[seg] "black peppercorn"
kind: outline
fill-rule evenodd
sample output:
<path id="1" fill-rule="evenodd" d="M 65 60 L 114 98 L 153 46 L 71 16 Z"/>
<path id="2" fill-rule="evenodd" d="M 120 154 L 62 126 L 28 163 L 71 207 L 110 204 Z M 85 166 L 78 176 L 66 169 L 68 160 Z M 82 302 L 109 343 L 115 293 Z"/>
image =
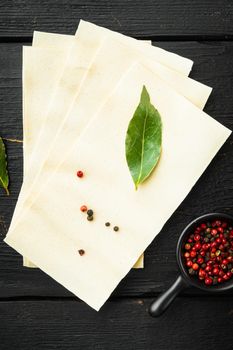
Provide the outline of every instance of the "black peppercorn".
<path id="1" fill-rule="evenodd" d="M 114 226 L 113 230 L 114 228 L 114 232 L 115 230 L 116 232 L 120 229 L 119 228 L 118 226 Z"/>
<path id="2" fill-rule="evenodd" d="M 188 271 L 190 275 L 194 275 L 195 273 L 195 272 L 191 267 Z"/>
<path id="3" fill-rule="evenodd" d="M 106 222 L 105 225 L 107 227 L 111 226 L 110 225 L 110 222 Z"/>
<path id="4" fill-rule="evenodd" d="M 79 255 L 82 256 L 86 253 L 85 252 L 83 249 L 79 249 L 81 250 L 78 250 Z"/>
<path id="5" fill-rule="evenodd" d="M 89 209 L 87 212 L 88 217 L 89 216 L 93 216 L 94 213 L 92 209 Z"/>
<path id="6" fill-rule="evenodd" d="M 89 221 L 93 221 L 93 216 L 87 216 L 87 220 Z"/>

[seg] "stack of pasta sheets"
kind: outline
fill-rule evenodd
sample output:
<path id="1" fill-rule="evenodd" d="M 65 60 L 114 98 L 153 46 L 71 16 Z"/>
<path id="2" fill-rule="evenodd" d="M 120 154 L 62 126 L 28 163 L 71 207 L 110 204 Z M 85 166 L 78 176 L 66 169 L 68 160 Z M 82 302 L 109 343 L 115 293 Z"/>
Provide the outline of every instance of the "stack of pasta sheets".
<path id="1" fill-rule="evenodd" d="M 24 137 L 24 179 L 9 231 L 5 240 L 13 248 L 24 256 L 24 265 L 28 267 L 38 267 L 96 310 L 101 307 L 121 280 L 133 266 L 143 269 L 143 252 L 159 232 L 168 219 L 183 200 L 230 134 L 229 130 L 202 111 L 211 92 L 211 88 L 187 77 L 193 64 L 191 60 L 154 46 L 150 43 L 137 40 L 81 20 L 76 33 L 72 36 L 38 32 L 34 32 L 32 47 L 23 47 L 23 115 Z M 151 101 L 160 113 L 163 125 L 162 155 L 158 165 L 148 180 L 135 192 L 125 157 L 125 138 L 128 125 L 139 102 L 141 89 L 145 85 L 150 94 Z M 83 204 L 94 210 L 94 220 L 89 222 L 80 208 Z M 77 177 L 77 170 L 82 170 L 85 175 L 81 178 Z M 114 225 L 119 226 L 119 231 L 112 230 Z M 111 223 L 110 227 L 105 226 L 106 221 Z"/>

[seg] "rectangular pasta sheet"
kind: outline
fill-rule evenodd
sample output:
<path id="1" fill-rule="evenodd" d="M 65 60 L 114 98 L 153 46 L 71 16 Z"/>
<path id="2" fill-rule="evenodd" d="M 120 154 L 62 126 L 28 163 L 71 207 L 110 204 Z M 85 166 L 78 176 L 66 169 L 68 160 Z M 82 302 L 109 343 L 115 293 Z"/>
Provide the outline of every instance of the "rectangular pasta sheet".
<path id="1" fill-rule="evenodd" d="M 33 41 L 33 47 L 23 47 L 23 132 L 24 146 L 23 150 L 24 158 L 24 180 L 18 200 L 17 207 L 18 208 L 23 199 L 28 187 L 28 183 L 26 180 L 27 175 L 30 174 L 30 163 L 34 148 L 37 143 L 41 128 L 44 125 L 50 102 L 51 101 L 56 87 L 62 74 L 70 49 L 74 41 L 74 36 L 51 34 L 39 32 L 34 32 Z M 24 258 L 24 266 L 31 267 L 36 267 L 31 262 Z M 15 219 L 15 214 L 13 220 Z"/>
<path id="2" fill-rule="evenodd" d="M 38 195 L 25 210 L 13 231 L 5 240 L 8 244 L 30 259 L 44 271 L 96 310 L 101 307 L 121 280 L 125 276 L 142 253 L 151 242 L 177 207 L 183 200 L 230 134 L 229 130 L 200 110 L 172 89 L 148 69 L 139 64 L 134 64 L 118 85 L 104 105 L 94 116 L 63 162 Z M 138 104 L 143 84 L 147 88 L 152 102 L 161 114 L 163 126 L 162 156 L 157 167 L 149 179 L 136 192 L 125 160 L 125 138 L 128 124 Z M 87 221 L 79 209 L 83 203 L 94 209 L 96 219 L 92 222 Z M 104 226 L 106 220 L 121 228 L 117 233 Z M 76 174 L 77 168 L 85 170 L 85 177 L 79 181 Z M 82 257 L 78 253 L 78 249 L 84 249 L 85 253 Z M 195 139 L 189 136 L 195 133 Z"/>

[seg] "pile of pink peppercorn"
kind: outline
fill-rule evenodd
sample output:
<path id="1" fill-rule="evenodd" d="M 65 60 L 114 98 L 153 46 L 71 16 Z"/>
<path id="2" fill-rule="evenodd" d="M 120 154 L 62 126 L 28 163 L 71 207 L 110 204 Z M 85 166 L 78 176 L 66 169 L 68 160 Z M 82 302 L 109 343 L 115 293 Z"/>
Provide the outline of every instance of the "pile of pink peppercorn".
<path id="1" fill-rule="evenodd" d="M 190 234 L 186 240 L 184 247 L 183 256 L 185 259 L 185 263 L 189 274 L 197 278 L 208 286 L 220 284 L 230 279 L 233 275 L 233 230 L 232 225 L 225 221 L 219 220 L 215 220 L 212 222 L 203 223 L 196 227 L 193 233 Z"/>

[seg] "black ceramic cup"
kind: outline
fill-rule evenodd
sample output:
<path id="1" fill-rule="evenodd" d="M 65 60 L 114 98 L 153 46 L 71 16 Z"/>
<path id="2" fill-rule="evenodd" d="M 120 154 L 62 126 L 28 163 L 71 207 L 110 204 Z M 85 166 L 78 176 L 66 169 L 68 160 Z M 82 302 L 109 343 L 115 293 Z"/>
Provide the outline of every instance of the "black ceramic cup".
<path id="1" fill-rule="evenodd" d="M 205 284 L 194 276 L 189 275 L 186 268 L 184 259 L 182 255 L 186 241 L 187 237 L 191 234 L 198 225 L 204 222 L 213 221 L 218 219 L 223 220 L 227 222 L 233 226 L 233 217 L 227 214 L 219 213 L 209 213 L 201 216 L 192 221 L 183 231 L 180 236 L 177 245 L 176 254 L 178 265 L 180 270 L 180 274 L 176 280 L 170 288 L 159 296 L 154 302 L 150 305 L 149 312 L 151 316 L 156 317 L 160 316 L 168 307 L 181 290 L 187 287 L 195 287 L 203 290 L 209 293 L 219 293 L 227 290 L 233 287 L 233 277 L 227 281 L 221 284 L 209 286 L 205 286 Z"/>

